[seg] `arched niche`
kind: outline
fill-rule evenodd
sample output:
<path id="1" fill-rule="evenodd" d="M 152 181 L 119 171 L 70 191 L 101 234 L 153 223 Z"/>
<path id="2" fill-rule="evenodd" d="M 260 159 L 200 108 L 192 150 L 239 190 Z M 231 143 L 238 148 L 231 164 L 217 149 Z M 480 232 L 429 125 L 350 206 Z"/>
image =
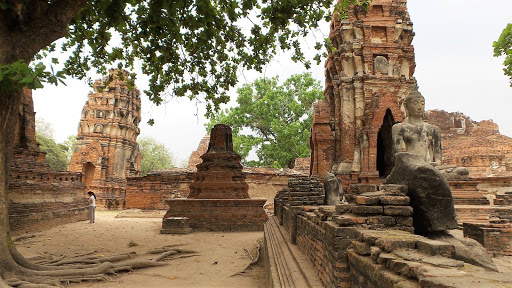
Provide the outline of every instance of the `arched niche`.
<path id="1" fill-rule="evenodd" d="M 395 122 L 394 117 L 390 109 L 388 108 L 383 118 L 382 124 L 378 132 L 377 139 L 377 169 L 379 173 L 379 177 L 384 177 L 388 176 L 393 168 L 394 164 L 393 146 L 392 135 L 392 127 Z"/>

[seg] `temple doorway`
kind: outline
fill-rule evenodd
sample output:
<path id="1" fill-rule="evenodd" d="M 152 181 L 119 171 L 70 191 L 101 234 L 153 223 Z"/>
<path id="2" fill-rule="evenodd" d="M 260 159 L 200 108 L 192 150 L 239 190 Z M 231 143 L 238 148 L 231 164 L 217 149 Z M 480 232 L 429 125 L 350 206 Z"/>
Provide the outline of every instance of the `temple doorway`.
<path id="1" fill-rule="evenodd" d="M 377 169 L 379 173 L 379 177 L 387 177 L 390 173 L 394 166 L 393 144 L 392 137 L 392 127 L 394 123 L 394 118 L 390 109 L 387 109 L 383 121 L 381 128 L 379 130 L 377 140 Z"/>
<path id="2" fill-rule="evenodd" d="M 86 162 L 83 167 L 84 179 L 84 183 L 87 187 L 91 184 L 94 177 L 94 172 L 96 167 L 90 162 Z"/>

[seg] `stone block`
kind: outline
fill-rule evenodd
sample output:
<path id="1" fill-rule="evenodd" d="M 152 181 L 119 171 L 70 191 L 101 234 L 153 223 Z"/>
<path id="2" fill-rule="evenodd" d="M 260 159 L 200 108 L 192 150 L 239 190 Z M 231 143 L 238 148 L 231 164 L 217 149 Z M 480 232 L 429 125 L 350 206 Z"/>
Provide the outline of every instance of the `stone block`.
<path id="1" fill-rule="evenodd" d="M 387 226 L 392 226 L 396 225 L 396 221 L 394 217 L 388 216 L 368 216 L 367 219 L 366 223 L 370 225 L 375 225 L 379 224 Z"/>
<path id="2" fill-rule="evenodd" d="M 379 203 L 379 198 L 375 197 L 357 196 L 356 199 L 356 204 L 361 205 L 378 205 Z"/>
<path id="3" fill-rule="evenodd" d="M 411 216 L 413 215 L 413 211 L 412 207 L 408 206 L 384 206 L 383 209 L 383 213 L 384 215 L 397 216 Z"/>
<path id="4" fill-rule="evenodd" d="M 408 189 L 406 185 L 392 184 L 381 184 L 379 187 L 379 191 L 383 191 L 384 192 L 388 195 L 394 195 L 403 196 L 407 196 L 407 193 Z"/>
<path id="5" fill-rule="evenodd" d="M 192 229 L 189 226 L 189 219 L 186 217 L 170 217 L 166 218 L 163 218 L 162 223 L 162 228 L 160 231 L 161 234 L 186 234 L 190 233 Z"/>
<path id="6" fill-rule="evenodd" d="M 454 245 L 445 242 L 427 239 L 421 239 L 423 240 L 418 240 L 416 243 L 416 247 L 419 251 L 435 256 L 435 255 L 439 255 L 452 258 L 453 257 L 455 253 L 455 249 Z"/>
<path id="7" fill-rule="evenodd" d="M 337 224 L 341 226 L 349 226 L 365 224 L 366 223 L 366 219 L 362 217 L 356 217 L 342 216 L 338 216 L 340 217 L 335 217 L 334 219 Z"/>
<path id="8" fill-rule="evenodd" d="M 382 205 L 388 205 L 401 206 L 405 206 L 410 204 L 410 198 L 406 196 L 391 196 L 385 195 L 387 196 L 380 196 L 379 198 L 381 206 Z"/>
<path id="9" fill-rule="evenodd" d="M 360 205 L 356 206 L 353 206 L 351 210 L 353 212 L 352 213 L 361 215 L 378 214 L 382 214 L 383 212 L 383 207 L 381 206 L 365 206 Z"/>

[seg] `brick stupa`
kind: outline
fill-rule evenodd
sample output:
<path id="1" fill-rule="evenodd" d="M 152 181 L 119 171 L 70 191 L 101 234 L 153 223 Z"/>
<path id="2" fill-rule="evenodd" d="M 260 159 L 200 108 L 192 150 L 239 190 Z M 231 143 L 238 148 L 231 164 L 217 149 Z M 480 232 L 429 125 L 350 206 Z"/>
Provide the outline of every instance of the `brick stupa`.
<path id="1" fill-rule="evenodd" d="M 196 166 L 198 171 L 193 175 L 193 181 L 190 185 L 190 193 L 187 199 L 168 199 L 164 201 L 170 206 L 163 220 L 174 217 L 186 217 L 190 219 L 190 227 L 201 230 L 218 231 L 263 231 L 263 225 L 268 218 L 263 208 L 267 199 L 249 199 L 248 185 L 245 181 L 245 175 L 242 171 L 243 167 L 240 163 L 241 157 L 233 150 L 232 131 L 228 125 L 218 123 L 211 131 L 207 152 L 201 156 L 202 162 Z"/>

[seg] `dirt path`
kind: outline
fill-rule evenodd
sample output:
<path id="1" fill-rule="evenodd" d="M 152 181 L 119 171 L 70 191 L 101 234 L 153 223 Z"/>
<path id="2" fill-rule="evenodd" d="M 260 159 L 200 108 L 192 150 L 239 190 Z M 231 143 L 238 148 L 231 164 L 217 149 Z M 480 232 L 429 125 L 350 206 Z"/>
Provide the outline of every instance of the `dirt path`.
<path id="1" fill-rule="evenodd" d="M 41 253 L 49 253 L 56 256 L 64 254 L 68 257 L 96 250 L 93 255 L 108 256 L 135 251 L 138 255 L 146 253 L 148 250 L 166 245 L 183 244 L 180 248 L 198 251 L 197 256 L 166 261 L 168 265 L 161 267 L 149 268 L 123 274 L 119 277 L 112 277 L 106 282 L 88 282 L 80 284 L 72 284 L 71 287 L 195 287 L 264 287 L 265 276 L 262 264 L 257 264 L 242 275 L 230 276 L 242 270 L 251 261 L 247 251 L 252 255 L 256 255 L 256 242 L 263 237 L 263 232 L 227 233 L 203 232 L 195 232 L 185 235 L 160 235 L 161 218 L 115 218 L 117 212 L 107 211 L 97 211 L 96 223 L 90 225 L 87 221 L 57 226 L 45 231 L 34 233 L 35 237 L 22 240 L 16 242 L 18 249 L 24 256 L 29 257 L 37 256 Z"/>

